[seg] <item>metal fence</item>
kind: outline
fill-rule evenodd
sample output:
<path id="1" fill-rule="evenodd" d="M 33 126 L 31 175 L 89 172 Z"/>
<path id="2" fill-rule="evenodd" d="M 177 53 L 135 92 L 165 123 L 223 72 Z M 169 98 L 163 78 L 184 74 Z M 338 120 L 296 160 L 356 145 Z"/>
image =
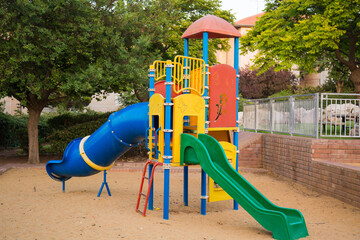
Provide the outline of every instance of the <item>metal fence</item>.
<path id="1" fill-rule="evenodd" d="M 326 93 L 322 93 L 321 96 L 321 116 L 320 121 L 321 128 L 320 135 L 324 137 L 341 137 L 356 138 L 360 137 L 359 131 L 360 105 L 360 94 L 346 94 Z"/>
<path id="2" fill-rule="evenodd" d="M 360 94 L 346 94 L 322 93 L 320 100 L 318 92 L 317 94 L 298 95 L 266 99 L 245 100 L 243 104 L 243 130 L 250 130 L 270 132 L 285 133 L 292 135 L 300 135 L 314 137 L 351 137 L 356 138 L 360 137 L 359 129 L 360 109 Z"/>
<path id="3" fill-rule="evenodd" d="M 271 132 L 284 133 L 315 137 L 318 137 L 318 110 L 319 94 L 307 94 L 305 95 L 298 95 L 294 96 L 265 99 L 245 100 L 243 104 L 243 130 L 267 131 Z"/>

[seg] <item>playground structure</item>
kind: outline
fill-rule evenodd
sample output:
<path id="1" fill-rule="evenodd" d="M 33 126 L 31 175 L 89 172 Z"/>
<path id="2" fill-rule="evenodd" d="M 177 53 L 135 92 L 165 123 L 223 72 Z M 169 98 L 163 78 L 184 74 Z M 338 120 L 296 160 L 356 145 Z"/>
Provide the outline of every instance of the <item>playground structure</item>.
<path id="1" fill-rule="evenodd" d="M 145 165 L 136 207 L 136 211 L 145 216 L 147 209 L 152 210 L 154 194 L 152 184 L 156 166 L 163 166 L 164 174 L 163 219 L 169 219 L 170 168 L 175 167 L 183 167 L 184 177 L 184 205 L 188 207 L 188 166 L 196 164 L 201 166 L 201 214 L 206 215 L 206 202 L 234 199 L 234 210 L 238 209 L 238 203 L 265 228 L 272 232 L 275 239 L 296 239 L 308 236 L 304 218 L 298 210 L 278 207 L 267 199 L 239 174 L 238 165 L 238 79 L 239 33 L 231 24 L 220 18 L 208 15 L 193 23 L 184 33 L 184 56 L 178 56 L 172 61 L 155 61 L 149 70 L 149 103 L 141 103 L 133 105 L 111 115 L 106 123 L 90 136 L 73 140 L 66 149 L 62 160 L 49 161 L 46 166 L 47 173 L 54 179 L 63 182 L 63 189 L 67 180 L 74 176 L 87 176 L 110 169 L 116 159 L 130 148 L 139 144 L 144 137 L 149 151 L 149 159 Z M 212 38 L 234 38 L 234 67 L 223 64 L 208 66 L 208 40 Z M 203 59 L 189 57 L 189 39 L 203 39 Z M 106 172 L 104 172 L 104 182 L 98 196 L 105 184 L 110 196 L 110 191 L 106 182 Z M 148 181 L 147 193 L 143 193 L 144 180 Z M 141 199 L 145 200 L 143 210 L 139 210 Z"/>

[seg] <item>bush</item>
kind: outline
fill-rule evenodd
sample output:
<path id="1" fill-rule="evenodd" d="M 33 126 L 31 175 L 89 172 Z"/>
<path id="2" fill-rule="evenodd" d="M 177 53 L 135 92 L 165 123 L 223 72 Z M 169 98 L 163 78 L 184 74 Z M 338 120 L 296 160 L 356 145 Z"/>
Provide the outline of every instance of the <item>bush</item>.
<path id="1" fill-rule="evenodd" d="M 92 121 L 95 121 L 99 119 L 107 119 L 111 113 L 112 112 L 103 113 L 99 113 L 92 111 L 88 111 L 90 112 L 82 113 L 77 113 L 69 112 L 50 118 L 47 122 L 48 125 L 51 130 L 54 131 L 67 128 L 75 125 Z"/>
<path id="2" fill-rule="evenodd" d="M 64 127 L 64 125 L 60 125 L 61 129 L 56 130 L 47 138 L 48 142 L 50 145 L 49 151 L 53 153 L 62 154 L 64 151 L 66 147 L 73 139 L 90 135 L 98 129 L 102 124 L 106 122 L 107 118 L 103 116 L 103 117 L 96 120 L 92 121 L 85 122 L 68 127 Z"/>
<path id="3" fill-rule="evenodd" d="M 22 149 L 26 153 L 28 153 L 28 136 L 27 127 L 28 115 L 13 116 L 8 114 L 0 113 L 0 130 L 3 136 L 0 140 L 0 146 L 7 148 L 8 147 L 18 147 Z M 42 151 L 41 144 L 45 142 L 47 137 L 49 133 L 49 129 L 47 125 L 45 117 L 40 117 L 38 128 L 39 132 L 40 151 Z"/>
<path id="4" fill-rule="evenodd" d="M 106 122 L 107 118 L 107 114 L 105 114 L 99 119 L 78 124 L 65 128 L 54 131 L 48 138 L 48 142 L 50 146 L 48 151 L 54 153 L 58 154 L 62 154 L 69 143 L 75 138 L 84 137 L 93 133 Z M 147 152 L 145 148 L 145 144 L 143 143 L 138 146 L 131 149 L 123 155 L 126 158 L 138 156 L 146 156 Z"/>
<path id="5" fill-rule="evenodd" d="M 239 83 L 239 90 L 242 95 L 245 99 L 253 99 L 266 98 L 271 95 L 282 90 L 286 89 L 290 86 L 294 86 L 296 79 L 295 75 L 290 72 L 281 70 L 282 71 L 274 72 L 273 68 L 269 70 L 262 74 L 258 75 L 258 73 L 255 69 L 254 71 L 250 70 L 248 66 L 240 69 L 239 76 L 240 74 Z"/>
<path id="6" fill-rule="evenodd" d="M 0 142 L 0 146 L 5 148 L 12 147 L 19 147 L 24 139 L 27 138 L 27 132 L 25 136 L 23 136 L 23 130 L 27 131 L 27 122 L 25 119 L 13 116 L 3 113 L 0 112 L 0 129 L 1 135 Z"/>

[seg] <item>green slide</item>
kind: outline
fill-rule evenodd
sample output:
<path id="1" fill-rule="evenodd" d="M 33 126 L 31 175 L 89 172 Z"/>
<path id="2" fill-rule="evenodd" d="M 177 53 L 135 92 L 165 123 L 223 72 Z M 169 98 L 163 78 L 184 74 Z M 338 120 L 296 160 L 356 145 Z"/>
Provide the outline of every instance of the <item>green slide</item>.
<path id="1" fill-rule="evenodd" d="M 203 134 L 199 134 L 198 139 L 188 134 L 181 134 L 181 163 L 192 164 L 200 164 L 203 170 L 236 201 L 257 221 L 266 229 L 272 232 L 274 239 L 289 240 L 302 238 L 308 236 L 308 233 L 305 221 L 300 211 L 293 209 L 280 207 L 273 204 L 236 171 L 229 163 L 219 142 L 211 136 Z"/>

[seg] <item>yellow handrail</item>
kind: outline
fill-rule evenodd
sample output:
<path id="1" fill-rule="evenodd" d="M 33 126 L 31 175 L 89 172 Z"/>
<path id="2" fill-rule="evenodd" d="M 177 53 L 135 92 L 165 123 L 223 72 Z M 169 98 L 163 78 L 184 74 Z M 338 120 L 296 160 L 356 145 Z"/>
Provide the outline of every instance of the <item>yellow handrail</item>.
<path id="1" fill-rule="evenodd" d="M 181 80 L 174 84 L 174 90 L 177 94 L 185 90 L 190 90 L 199 94 L 200 96 L 204 94 L 205 86 L 205 61 L 201 59 L 197 58 L 181 56 L 176 56 L 174 61 L 175 65 L 175 69 L 174 71 L 176 75 L 176 79 L 180 79 Z M 184 77 L 180 78 L 180 73 Z"/>
<path id="2" fill-rule="evenodd" d="M 205 61 L 201 59 L 197 58 L 181 56 L 176 56 L 174 62 L 170 63 L 173 65 L 172 74 L 172 80 L 174 83 L 174 91 L 178 94 L 186 90 L 198 93 L 201 97 L 204 93 L 205 87 Z M 155 70 L 155 81 L 166 80 L 166 61 L 155 61 L 153 65 Z"/>
<path id="3" fill-rule="evenodd" d="M 165 80 L 166 76 L 166 71 L 165 64 L 166 66 L 166 61 L 155 61 L 153 65 L 154 65 L 155 73 L 155 81 L 164 80 Z"/>

